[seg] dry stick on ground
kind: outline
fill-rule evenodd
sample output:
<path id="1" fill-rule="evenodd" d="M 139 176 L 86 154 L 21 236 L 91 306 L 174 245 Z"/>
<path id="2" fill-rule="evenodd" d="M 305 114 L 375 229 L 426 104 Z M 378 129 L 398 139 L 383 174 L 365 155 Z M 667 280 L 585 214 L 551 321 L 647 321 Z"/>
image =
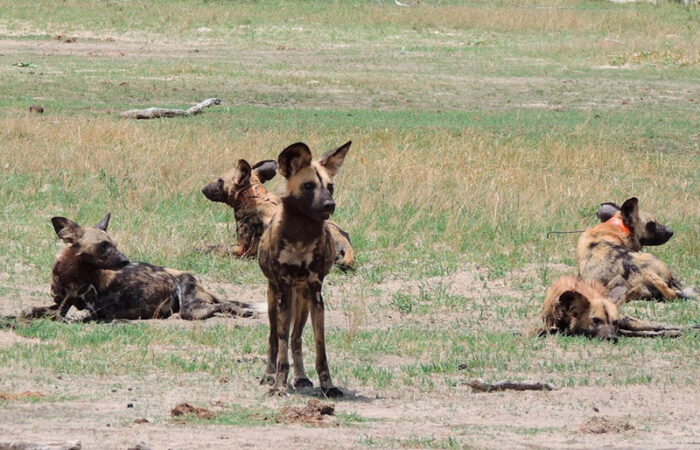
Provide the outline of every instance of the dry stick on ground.
<path id="1" fill-rule="evenodd" d="M 492 383 L 489 383 L 480 378 L 474 381 L 467 383 L 474 391 L 481 392 L 487 392 L 509 390 L 516 390 L 520 391 L 529 390 L 557 390 L 560 388 L 552 384 L 534 381 L 504 381 Z"/>
<path id="2" fill-rule="evenodd" d="M 82 447 L 80 441 L 51 442 L 47 443 L 24 442 L 16 441 L 12 442 L 0 441 L 0 450 L 34 450 L 38 449 L 47 450 L 80 450 Z"/>
<path id="3" fill-rule="evenodd" d="M 214 105 L 218 105 L 221 104 L 221 100 L 217 98 L 209 98 L 186 110 L 179 109 L 157 108 L 154 107 L 145 109 L 139 109 L 129 110 L 121 113 L 120 116 L 124 118 L 137 119 L 169 118 L 179 116 L 193 116 L 201 113 L 204 108 Z"/>

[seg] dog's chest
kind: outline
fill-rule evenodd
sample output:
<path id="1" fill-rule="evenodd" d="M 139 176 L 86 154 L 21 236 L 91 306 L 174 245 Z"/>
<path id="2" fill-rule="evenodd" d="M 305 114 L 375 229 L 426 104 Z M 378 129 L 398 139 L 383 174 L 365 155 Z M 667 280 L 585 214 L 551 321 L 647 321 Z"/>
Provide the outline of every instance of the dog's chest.
<path id="1" fill-rule="evenodd" d="M 309 242 L 292 242 L 282 239 L 281 244 L 281 249 L 277 261 L 281 265 L 300 267 L 307 267 L 311 266 L 316 256 L 316 250 L 318 246 L 318 240 L 313 240 Z"/>

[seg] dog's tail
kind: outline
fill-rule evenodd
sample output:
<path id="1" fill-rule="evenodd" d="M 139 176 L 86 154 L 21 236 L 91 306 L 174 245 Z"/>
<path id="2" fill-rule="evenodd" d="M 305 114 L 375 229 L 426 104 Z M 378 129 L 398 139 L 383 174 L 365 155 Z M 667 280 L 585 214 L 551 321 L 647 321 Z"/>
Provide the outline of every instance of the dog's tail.
<path id="1" fill-rule="evenodd" d="M 333 221 L 326 221 L 334 241 L 336 249 L 336 254 L 335 263 L 341 270 L 345 271 L 354 269 L 355 261 L 355 254 L 351 243 L 349 234 Z"/>

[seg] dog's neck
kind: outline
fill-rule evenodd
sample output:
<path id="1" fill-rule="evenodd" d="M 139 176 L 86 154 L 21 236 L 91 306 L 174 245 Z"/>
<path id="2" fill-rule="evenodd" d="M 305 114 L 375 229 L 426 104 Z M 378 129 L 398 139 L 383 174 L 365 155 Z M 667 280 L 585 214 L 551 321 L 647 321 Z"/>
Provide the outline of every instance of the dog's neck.
<path id="1" fill-rule="evenodd" d="M 626 237 L 628 237 L 632 234 L 629 228 L 625 225 L 623 219 L 617 214 L 604 223 L 606 223 L 616 228 Z"/>
<path id="2" fill-rule="evenodd" d="M 286 240 L 290 240 L 288 237 L 295 241 L 304 242 L 310 242 L 318 239 L 323 233 L 325 225 L 325 220 L 318 220 L 310 217 L 290 204 L 285 198 L 282 198 L 281 221 L 284 226 L 282 233 Z"/>
<path id="3" fill-rule="evenodd" d="M 239 207 L 251 199 L 261 199 L 267 201 L 272 201 L 269 197 L 267 192 L 262 183 L 258 182 L 251 182 L 248 186 L 238 190 L 232 201 L 230 205 L 235 209 Z"/>
<path id="4" fill-rule="evenodd" d="M 81 291 L 91 285 L 97 286 L 104 270 L 83 261 L 72 247 L 65 247 L 59 254 L 54 265 L 53 273 L 58 279 L 63 288 L 72 291 Z"/>

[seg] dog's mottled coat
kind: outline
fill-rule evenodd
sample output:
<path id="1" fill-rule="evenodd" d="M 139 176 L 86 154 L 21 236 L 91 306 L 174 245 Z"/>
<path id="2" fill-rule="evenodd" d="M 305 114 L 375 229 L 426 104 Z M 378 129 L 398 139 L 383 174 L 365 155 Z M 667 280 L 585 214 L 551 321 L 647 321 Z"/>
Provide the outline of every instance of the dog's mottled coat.
<path id="1" fill-rule="evenodd" d="M 51 289 L 54 305 L 32 308 L 24 313 L 25 317 L 36 317 L 47 316 L 64 317 L 71 306 L 87 312 L 82 320 L 147 319 L 167 318 L 175 314 L 186 320 L 206 319 L 217 313 L 227 313 L 248 316 L 254 314 L 244 303 L 223 301 L 206 290 L 192 274 L 139 262 L 130 262 L 117 248 L 116 244 L 106 231 L 110 217 L 108 213 L 103 220 L 94 227 L 83 227 L 68 219 L 61 217 L 53 217 L 52 222 L 57 235 L 68 245 L 59 252 L 53 268 Z"/>

